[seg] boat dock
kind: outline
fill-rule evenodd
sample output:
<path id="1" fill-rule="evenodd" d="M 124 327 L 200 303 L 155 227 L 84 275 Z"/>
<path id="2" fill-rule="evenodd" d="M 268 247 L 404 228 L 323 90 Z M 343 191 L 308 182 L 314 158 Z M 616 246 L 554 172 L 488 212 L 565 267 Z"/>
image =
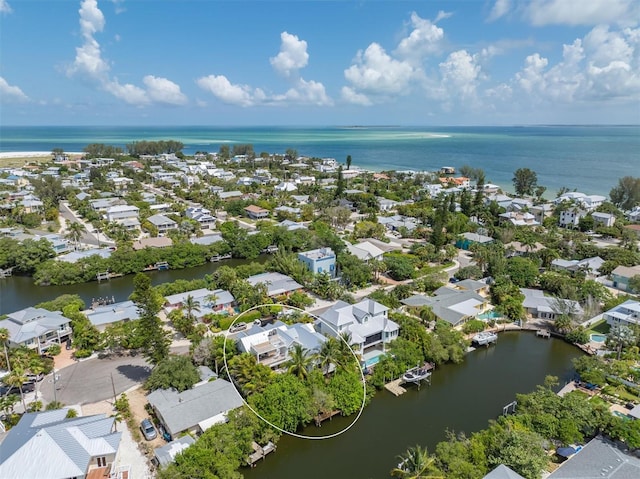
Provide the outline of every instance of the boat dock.
<path id="1" fill-rule="evenodd" d="M 11 267 L 3 270 L 0 270 L 0 278 L 5 278 L 10 277 L 12 276 L 12 272 L 15 267 Z"/>
<path id="2" fill-rule="evenodd" d="M 96 276 L 98 282 L 99 282 L 103 280 L 109 280 L 110 278 L 110 274 L 107 270 L 106 272 L 98 272 Z"/>
<path id="3" fill-rule="evenodd" d="M 472 337 L 472 343 L 481 346 L 488 346 L 493 343 L 496 343 L 498 336 L 496 332 L 487 331 L 481 332 Z"/>
<path id="4" fill-rule="evenodd" d="M 384 385 L 385 389 L 386 389 L 397 397 L 405 393 L 406 391 L 407 390 L 400 385 L 404 383 L 402 377 Z"/>
<path id="5" fill-rule="evenodd" d="M 340 410 L 334 410 L 329 412 L 318 414 L 318 415 L 314 417 L 315 423 L 317 427 L 321 427 L 321 423 L 327 419 L 331 420 L 332 417 L 337 415 L 340 414 Z"/>
<path id="6" fill-rule="evenodd" d="M 213 257 L 210 258 L 210 262 L 219 262 L 219 261 L 232 258 L 232 254 L 230 253 L 223 255 L 217 255 Z"/>
<path id="7" fill-rule="evenodd" d="M 552 336 L 551 335 L 550 331 L 541 329 L 536 331 L 536 336 L 546 339 L 548 339 Z"/>
<path id="8" fill-rule="evenodd" d="M 419 388 L 422 381 L 426 381 L 429 384 L 431 384 L 431 376 L 432 372 L 435 368 L 435 365 L 431 363 L 425 363 L 424 365 L 415 367 L 408 370 L 399 378 L 384 385 L 385 389 L 386 389 L 397 397 L 405 393 L 406 389 L 401 385 L 408 383 L 412 383 L 417 384 L 418 388 Z"/>
<path id="9" fill-rule="evenodd" d="M 263 447 L 258 444 L 254 441 L 252 445 L 254 452 L 249 455 L 247 462 L 251 467 L 255 467 L 256 463 L 261 459 L 265 459 L 266 455 L 276 450 L 276 445 L 269 441 L 268 444 Z"/>

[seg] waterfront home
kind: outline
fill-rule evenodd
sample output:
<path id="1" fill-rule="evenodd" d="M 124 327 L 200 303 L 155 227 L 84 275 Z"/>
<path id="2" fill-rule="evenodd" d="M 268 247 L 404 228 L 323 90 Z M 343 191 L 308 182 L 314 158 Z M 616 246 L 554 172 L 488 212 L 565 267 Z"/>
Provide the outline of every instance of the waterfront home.
<path id="1" fill-rule="evenodd" d="M 70 263 L 75 263 L 81 259 L 88 258 L 95 255 L 102 258 L 106 258 L 110 257 L 113 251 L 109 248 L 95 248 L 87 250 L 79 251 L 75 251 L 65 254 L 58 256 L 56 259 L 60 261 L 64 261 Z"/>
<path id="2" fill-rule="evenodd" d="M 481 479 L 525 479 L 524 477 L 517 473 L 507 466 L 503 464 L 500 464 L 490 472 Z"/>
<path id="3" fill-rule="evenodd" d="M 343 301 L 339 301 L 319 315 L 317 326 L 321 333 L 334 337 L 341 333 L 347 333 L 350 337 L 350 345 L 363 355 L 374 349 L 384 352 L 387 344 L 398 337 L 399 325 L 387 317 L 389 308 L 369 298 L 366 298 L 355 304 L 349 304 Z"/>
<path id="4" fill-rule="evenodd" d="M 28 413 L 23 415 L 17 425 L 9 430 L 0 447 L 0 478 L 29 478 L 46 479 L 120 477 L 131 477 L 115 475 L 120 471 L 128 470 L 128 466 L 116 467 L 119 461 L 118 452 L 123 432 L 114 432 L 115 418 L 101 414 L 71 418 L 67 418 L 68 408 L 42 412 Z"/>
<path id="5" fill-rule="evenodd" d="M 346 249 L 352 254 L 362 261 L 367 262 L 371 260 L 381 260 L 385 251 L 384 251 L 369 241 L 364 241 L 354 245 L 348 244 Z"/>
<path id="6" fill-rule="evenodd" d="M 568 202 L 579 205 L 588 211 L 592 211 L 602 204 L 606 201 L 606 197 L 599 195 L 589 195 L 579 192 L 566 192 L 554 200 L 554 204 L 558 205 L 564 202 Z"/>
<path id="7" fill-rule="evenodd" d="M 282 295 L 288 295 L 292 292 L 302 290 L 303 286 L 296 282 L 295 280 L 288 276 L 280 273 L 272 272 L 268 272 L 260 274 L 254 275 L 246 279 L 253 287 L 257 284 L 265 284 L 267 288 L 267 295 L 270 297 Z"/>
<path id="8" fill-rule="evenodd" d="M 418 310 L 422 307 L 429 306 L 436 317 L 449 323 L 453 326 L 458 326 L 469 320 L 474 319 L 479 315 L 489 310 L 490 306 L 489 300 L 474 291 L 468 290 L 458 290 L 451 287 L 441 287 L 434 292 L 434 296 L 426 296 L 418 294 L 408 297 L 400 302 L 410 309 Z"/>
<path id="9" fill-rule="evenodd" d="M 248 217 L 255 220 L 263 219 L 269 217 L 269 210 L 259 207 L 255 205 L 250 205 L 246 207 L 245 206 L 244 210 Z"/>
<path id="10" fill-rule="evenodd" d="M 25 346 L 31 349 L 36 349 L 39 354 L 43 354 L 52 344 L 61 344 L 71 337 L 72 333 L 69 319 L 65 317 L 59 312 L 52 312 L 41 308 L 30 307 L 8 314 L 6 319 L 0 321 L 0 328 L 6 328 L 9 332 L 9 346 Z"/>
<path id="11" fill-rule="evenodd" d="M 623 303 L 603 313 L 603 319 L 605 319 L 609 325 L 623 325 L 627 326 L 640 325 L 640 302 L 633 300 L 628 300 Z"/>
<path id="12" fill-rule="evenodd" d="M 317 274 L 328 273 L 333 279 L 336 274 L 336 256 L 331 248 L 326 247 L 298 253 L 298 260 L 305 264 L 312 273 Z"/>
<path id="13" fill-rule="evenodd" d="M 166 235 L 169 231 L 177 228 L 177 223 L 170 218 L 161 214 L 156 214 L 148 217 L 147 219 L 151 224 L 155 226 L 157 230 L 159 235 Z"/>
<path id="14" fill-rule="evenodd" d="M 287 362 L 290 358 L 290 351 L 298 344 L 311 353 L 318 353 L 322 344 L 326 341 L 326 337 L 316 331 L 311 323 L 296 323 L 292 325 L 287 325 L 279 320 L 274 323 L 261 326 L 255 324 L 248 330 L 238 333 L 235 337 L 239 351 L 248 353 L 254 356 L 259 363 L 275 369 Z"/>
<path id="15" fill-rule="evenodd" d="M 217 218 L 211 215 L 211 211 L 209 209 L 199 206 L 195 206 L 193 207 L 189 207 L 185 212 L 186 217 L 198 222 L 201 229 L 205 230 L 215 228 Z"/>
<path id="16" fill-rule="evenodd" d="M 183 307 L 187 297 L 191 296 L 194 301 L 198 303 L 200 311 L 194 311 L 193 313 L 196 318 L 201 318 L 207 314 L 218 313 L 232 308 L 235 304 L 235 297 L 228 291 L 220 289 L 212 290 L 206 288 L 202 288 L 172 295 L 165 297 L 165 311 L 168 313 L 173 310 Z"/>
<path id="17" fill-rule="evenodd" d="M 547 479 L 584 479 L 588 478 L 609 479 L 634 479 L 640 477 L 640 460 L 637 456 L 630 454 L 625 446 L 602 437 L 597 436 L 569 458 L 547 477 Z"/>
<path id="18" fill-rule="evenodd" d="M 142 238 L 132 243 L 132 248 L 137 251 L 148 247 L 151 248 L 162 248 L 170 246 L 174 243 L 169 237 L 154 237 L 152 238 Z"/>
<path id="19" fill-rule="evenodd" d="M 524 288 L 520 288 L 521 293 L 525 296 L 523 306 L 528 314 L 533 318 L 545 319 L 550 320 L 554 320 L 559 316 L 566 314 L 578 319 L 584 312 L 580 304 L 576 301 L 553 297 L 545 296 L 543 291 L 539 290 Z"/>
<path id="20" fill-rule="evenodd" d="M 536 221 L 543 225 L 544 219 L 553 216 L 554 205 L 551 203 L 544 203 L 542 204 L 534 205 L 529 208 L 529 212 L 534 215 Z"/>
<path id="21" fill-rule="evenodd" d="M 105 330 L 107 326 L 117 323 L 131 321 L 139 319 L 139 312 L 137 307 L 131 300 L 104 305 L 92 306 L 89 310 L 82 311 L 92 324 L 101 332 Z"/>
<path id="22" fill-rule="evenodd" d="M 216 233 L 217 234 L 206 234 L 200 237 L 190 238 L 189 241 L 193 244 L 206 245 L 210 245 L 218 242 L 225 241 L 220 234 Z"/>
<path id="23" fill-rule="evenodd" d="M 227 421 L 227 416 L 229 412 L 242 406 L 244 402 L 233 385 L 224 379 L 217 379 L 210 382 L 206 382 L 179 393 L 174 389 L 158 389 L 147 395 L 147 399 L 157 417 L 169 435 L 174 438 L 185 433 L 200 434 L 212 426 Z"/>
<path id="24" fill-rule="evenodd" d="M 486 297 L 489 295 L 490 285 L 483 281 L 478 281 L 471 279 L 466 279 L 458 282 L 452 285 L 454 289 L 462 291 L 472 291 L 481 296 Z"/>
<path id="25" fill-rule="evenodd" d="M 458 236 L 456 243 L 456 247 L 464 250 L 468 250 L 474 244 L 478 244 L 485 245 L 493 242 L 495 240 L 493 238 L 483 235 L 476 233 L 466 232 Z"/>
<path id="26" fill-rule="evenodd" d="M 569 227 L 574 228 L 578 226 L 580 219 L 587 215 L 587 211 L 581 208 L 576 206 L 572 206 L 567 209 L 560 212 L 559 221 L 559 225 L 562 227 Z"/>
<path id="27" fill-rule="evenodd" d="M 515 226 L 537 226 L 541 224 L 536 220 L 534 215 L 528 212 L 510 211 L 503 213 L 499 214 L 499 220 L 501 224 L 508 223 Z"/>
<path id="28" fill-rule="evenodd" d="M 630 279 L 636 276 L 640 276 L 640 265 L 637 265 L 630 267 L 620 265 L 613 270 L 611 274 L 611 278 L 613 283 L 613 287 L 619 289 L 623 291 L 629 291 L 630 289 L 629 283 Z"/>
<path id="29" fill-rule="evenodd" d="M 154 449 L 154 457 L 153 462 L 160 467 L 165 467 L 174 461 L 177 455 L 184 452 L 188 447 L 195 443 L 195 439 L 189 435 L 185 435 L 172 441 L 161 447 Z"/>
<path id="30" fill-rule="evenodd" d="M 48 241 L 56 254 L 57 255 L 67 253 L 73 249 L 67 239 L 58 234 L 48 234 L 41 237 L 37 236 L 34 237 L 34 240 L 44 239 Z"/>

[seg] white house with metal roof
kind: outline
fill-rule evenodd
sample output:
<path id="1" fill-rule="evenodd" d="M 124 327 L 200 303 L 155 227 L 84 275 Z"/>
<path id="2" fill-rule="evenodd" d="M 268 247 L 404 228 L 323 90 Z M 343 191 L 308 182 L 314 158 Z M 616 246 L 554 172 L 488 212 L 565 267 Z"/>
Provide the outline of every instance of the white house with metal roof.
<path id="1" fill-rule="evenodd" d="M 277 272 L 268 272 L 251 276 L 246 280 L 253 286 L 260 284 L 265 284 L 267 287 L 267 293 L 269 297 L 287 294 L 303 289 L 303 286 L 296 282 L 295 280 L 288 276 Z"/>
<path id="2" fill-rule="evenodd" d="M 623 303 L 609 310 L 602 315 L 609 325 L 620 325 L 631 326 L 640 324 L 640 302 L 635 300 L 628 300 Z"/>
<path id="3" fill-rule="evenodd" d="M 523 306 L 528 314 L 535 318 L 554 320 L 559 316 L 563 314 L 568 314 L 571 316 L 577 317 L 583 314 L 583 309 L 577 301 L 547 296 L 540 290 L 524 288 L 519 289 L 525 297 L 523 302 Z"/>
<path id="4" fill-rule="evenodd" d="M 114 418 L 103 414 L 66 419 L 67 408 L 49 411 L 24 414 L 17 425 L 8 432 L 0 447 L 0 478 L 66 479 L 70 478 L 83 479 L 93 477 L 109 477 L 110 472 L 115 472 L 122 432 L 113 432 Z"/>
<path id="5" fill-rule="evenodd" d="M 220 289 L 212 290 L 204 288 L 192 290 L 172 295 L 166 296 L 165 309 L 167 313 L 182 306 L 190 295 L 199 305 L 200 311 L 193 311 L 194 317 L 200 318 L 208 314 L 217 313 L 233 306 L 235 302 L 234 296 L 228 291 Z"/>
<path id="6" fill-rule="evenodd" d="M 410 308 L 419 308 L 424 306 L 428 306 L 438 318 L 448 322 L 453 326 L 457 326 L 468 320 L 475 318 L 480 314 L 490 309 L 490 304 L 488 299 L 478 294 L 473 290 L 460 290 L 449 287 L 441 287 L 434 292 L 434 296 L 426 296 L 417 294 L 409 297 L 400 302 Z"/>
<path id="7" fill-rule="evenodd" d="M 217 379 L 179 393 L 174 389 L 158 389 L 147 395 L 147 400 L 153 408 L 157 416 L 172 438 L 186 432 L 200 434 L 215 424 L 227 422 L 227 413 L 243 405 L 243 400 L 233 385 L 224 379 Z"/>
<path id="8" fill-rule="evenodd" d="M 52 312 L 41 308 L 30 307 L 8 314 L 6 319 L 0 321 L 0 328 L 6 328 L 9 332 L 9 345 L 25 346 L 31 349 L 36 349 L 40 355 L 49 347 L 53 344 L 60 344 L 70 338 L 72 334 L 72 330 L 70 324 L 70 319 L 66 318 L 59 312 Z"/>
<path id="9" fill-rule="evenodd" d="M 353 245 L 349 244 L 347 246 L 348 251 L 359 259 L 366 262 L 372 260 L 381 260 L 385 251 L 379 248 L 375 245 L 368 241 L 364 241 Z"/>
<path id="10" fill-rule="evenodd" d="M 100 331 L 104 331 L 108 325 L 123 322 L 131 321 L 139 319 L 139 314 L 137 306 L 132 301 L 128 300 L 127 301 L 94 307 L 83 312 L 92 324 Z"/>
<path id="11" fill-rule="evenodd" d="M 334 337 L 341 333 L 348 333 L 351 338 L 350 345 L 364 354 L 367 350 L 381 346 L 383 351 L 386 344 L 398 337 L 399 325 L 387 317 L 389 308 L 368 298 L 366 298 L 355 304 L 349 304 L 343 301 L 339 301 L 331 307 L 319 315 L 318 329 L 321 333 Z"/>

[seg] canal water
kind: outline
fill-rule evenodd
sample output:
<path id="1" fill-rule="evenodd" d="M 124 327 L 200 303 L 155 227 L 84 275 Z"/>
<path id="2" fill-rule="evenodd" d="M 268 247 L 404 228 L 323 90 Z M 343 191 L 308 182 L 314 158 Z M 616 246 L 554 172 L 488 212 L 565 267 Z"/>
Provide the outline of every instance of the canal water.
<path id="1" fill-rule="evenodd" d="M 269 456 L 254 469 L 245 468 L 241 471 L 247 479 L 348 479 L 388 478 L 390 470 L 398 464 L 397 456 L 416 444 L 427 446 L 429 451 L 433 451 L 436 444 L 444 439 L 447 430 L 469 434 L 487 427 L 487 421 L 501 415 L 503 407 L 515 399 L 516 393 L 530 392 L 543 382 L 546 375 L 558 376 L 562 385 L 573 376 L 572 359 L 583 354 L 580 350 L 560 340 L 539 338 L 528 332 L 508 332 L 500 334 L 497 345 L 479 349 L 467 355 L 463 364 L 447 364 L 435 369 L 430 386 L 424 385 L 418 390 L 412 384 L 404 395 L 397 397 L 384 390 L 378 393 L 352 428 L 336 438 L 324 440 L 306 440 L 283 436 L 279 443 L 277 451 Z M 311 425 L 300 432 L 306 435 L 327 435 L 345 428 L 352 419 L 337 417 L 320 428 Z"/>
<path id="2" fill-rule="evenodd" d="M 114 298 L 117 302 L 127 300 L 133 289 L 133 274 L 100 282 L 95 281 L 75 285 L 55 286 L 36 286 L 31 277 L 21 276 L 14 276 L 0 280 L 0 315 L 10 313 L 46 301 L 51 300 L 63 294 L 78 294 L 88 306 L 94 298 Z M 223 265 L 234 267 L 252 262 L 248 260 L 236 259 L 230 259 L 191 268 L 149 272 L 153 284 L 155 285 L 180 279 L 190 280 L 202 278 Z M 267 259 L 268 255 L 263 255 L 253 261 L 264 263 Z"/>

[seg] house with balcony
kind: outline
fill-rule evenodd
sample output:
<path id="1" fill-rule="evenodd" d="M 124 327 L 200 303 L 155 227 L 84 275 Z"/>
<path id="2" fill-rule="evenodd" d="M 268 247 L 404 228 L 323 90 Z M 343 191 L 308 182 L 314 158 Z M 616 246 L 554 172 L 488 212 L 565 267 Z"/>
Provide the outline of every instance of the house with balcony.
<path id="1" fill-rule="evenodd" d="M 509 223 L 515 226 L 536 226 L 540 225 L 533 214 L 528 212 L 513 211 L 509 211 L 501 214 L 499 214 L 499 220 L 501 224 Z"/>
<path id="2" fill-rule="evenodd" d="M 336 274 L 336 256 L 331 248 L 326 247 L 298 253 L 298 260 L 305 264 L 308 269 L 315 274 L 320 274 L 325 273 L 329 274 L 331 278 L 335 278 Z"/>
<path id="3" fill-rule="evenodd" d="M 576 206 L 572 206 L 567 209 L 560 212 L 559 221 L 559 226 L 564 227 L 574 228 L 578 226 L 579 222 L 582 217 L 586 216 L 587 211 L 581 208 Z"/>
<path id="4" fill-rule="evenodd" d="M 592 213 L 592 217 L 594 221 L 595 226 L 611 227 L 615 224 L 616 218 L 612 213 L 597 212 Z"/>
<path id="5" fill-rule="evenodd" d="M 248 330 L 238 333 L 235 337 L 239 350 L 253 355 L 259 363 L 275 369 L 281 366 L 290 359 L 290 351 L 297 344 L 312 353 L 320 351 L 322 344 L 326 341 L 326 337 L 316 331 L 311 323 L 296 323 L 292 325 L 287 325 L 279 320 L 274 323 L 263 326 L 254 325 Z"/>
<path id="6" fill-rule="evenodd" d="M 193 207 L 189 207 L 185 212 L 185 216 L 197 222 L 202 230 L 214 229 L 216 225 L 217 219 L 215 216 L 211 215 L 211 211 L 209 209 L 199 206 L 195 206 Z"/>
<path id="7" fill-rule="evenodd" d="M 318 329 L 323 334 L 336 337 L 338 334 L 345 333 L 350 336 L 350 344 L 354 350 L 360 353 L 363 358 L 375 350 L 384 352 L 387 344 L 398 337 L 399 325 L 387 317 L 389 308 L 370 299 L 366 298 L 355 304 L 349 304 L 343 301 L 339 301 L 331 307 L 319 315 Z"/>
<path id="8" fill-rule="evenodd" d="M 255 205 L 250 205 L 246 207 L 245 206 L 244 210 L 248 217 L 255 220 L 263 219 L 268 217 L 270 213 L 269 210 L 260 207 Z"/>
<path id="9" fill-rule="evenodd" d="M 603 313 L 603 319 L 605 319 L 609 325 L 620 325 L 629 326 L 640 325 L 640 302 L 635 300 L 628 300 L 623 303 Z"/>
<path id="10" fill-rule="evenodd" d="M 72 336 L 72 331 L 69 319 L 65 317 L 59 312 L 52 312 L 41 308 L 29 307 L 22 310 L 7 314 L 7 319 L 0 321 L 0 328 L 6 328 L 9 332 L 9 345 L 14 347 L 23 346 L 37 350 L 39 354 L 43 354 L 52 344 L 61 344 Z"/>
<path id="11" fill-rule="evenodd" d="M 177 223 L 170 218 L 161 214 L 155 214 L 147 218 L 147 222 L 148 221 L 157 228 L 159 235 L 166 235 L 170 230 L 177 229 Z"/>
<path id="12" fill-rule="evenodd" d="M 114 432 L 114 417 L 110 417 L 105 414 L 67 418 L 68 408 L 24 414 L 16 426 L 9 431 L 3 441 L 0 450 L 0 478 L 27 478 L 50 479 L 76 478 L 81 479 L 130 477 L 130 465 L 120 465 L 119 448 L 123 432 Z"/>

